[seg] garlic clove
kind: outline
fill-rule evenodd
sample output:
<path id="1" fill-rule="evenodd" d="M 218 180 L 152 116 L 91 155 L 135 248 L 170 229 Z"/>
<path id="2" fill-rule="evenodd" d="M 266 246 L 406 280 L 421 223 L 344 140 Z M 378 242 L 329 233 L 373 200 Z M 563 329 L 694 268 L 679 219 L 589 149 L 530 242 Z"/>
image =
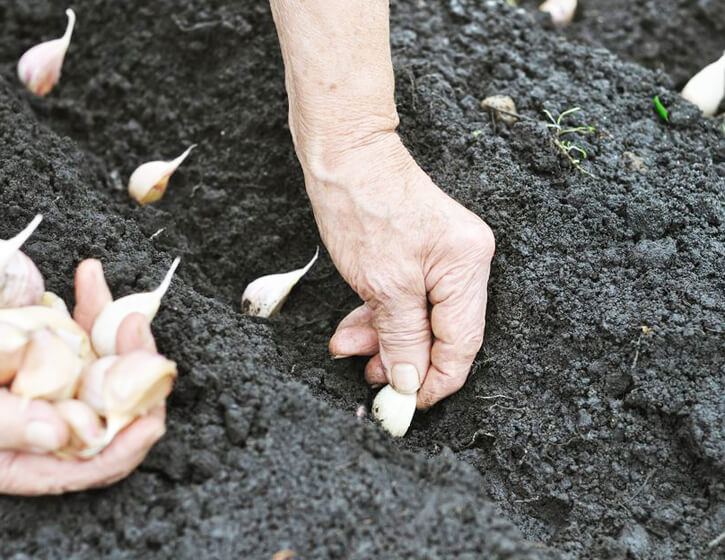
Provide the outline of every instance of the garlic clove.
<path id="1" fill-rule="evenodd" d="M 64 458 L 71 458 L 77 455 L 81 450 L 97 446 L 104 436 L 104 427 L 99 416 L 86 403 L 73 399 L 66 399 L 53 404 L 56 411 L 65 421 L 70 429 L 71 436 L 69 445 L 60 450 L 56 454 Z"/>
<path id="2" fill-rule="evenodd" d="M 401 437 L 405 435 L 411 423 L 416 409 L 417 397 L 417 393 L 407 394 L 400 393 L 394 389 L 391 385 L 387 385 L 379 391 L 374 400 L 372 407 L 373 416 L 389 434 L 395 437 Z"/>
<path id="3" fill-rule="evenodd" d="M 6 323 L 30 333 L 44 329 L 48 329 L 65 341 L 73 350 L 78 357 L 85 361 L 88 357 L 93 355 L 89 338 L 86 332 L 70 317 L 57 309 L 41 306 L 31 306 L 20 308 L 0 309 L 0 323 Z"/>
<path id="4" fill-rule="evenodd" d="M 10 387 L 10 392 L 28 400 L 38 398 L 49 400 L 57 400 L 69 398 L 75 393 L 81 371 L 82 363 L 71 347 L 66 344 L 62 339 L 48 329 L 43 329 L 35 332 L 28 343 L 24 359 Z"/>
<path id="5" fill-rule="evenodd" d="M 0 386 L 8 383 L 15 375 L 22 363 L 29 340 L 29 336 L 25 331 L 7 323 L 0 323 Z"/>
<path id="6" fill-rule="evenodd" d="M 78 389 L 77 398 L 90 406 L 98 414 L 105 415 L 105 406 L 103 392 L 103 386 L 107 372 L 115 363 L 120 358 L 117 356 L 105 356 L 86 366 L 81 375 L 80 385 Z"/>
<path id="7" fill-rule="evenodd" d="M 248 315 L 262 317 L 269 317 L 279 312 L 292 289 L 302 277 L 306 274 L 316 261 L 319 255 L 319 246 L 314 256 L 305 267 L 286 273 L 268 275 L 256 279 L 247 286 L 242 295 L 242 312 Z"/>
<path id="8" fill-rule="evenodd" d="M 76 19 L 75 14 L 72 9 L 66 9 L 66 14 L 68 21 L 65 33 L 61 38 L 41 43 L 31 48 L 23 54 L 18 63 L 18 76 L 22 83 L 33 93 L 38 96 L 43 96 L 49 93 L 59 80 L 64 59 L 69 46 Z"/>
<path id="9" fill-rule="evenodd" d="M 705 116 L 714 116 L 725 96 L 725 51 L 721 58 L 705 67 L 692 78 L 688 82 L 681 92 L 681 96 L 692 103 L 698 106 Z"/>
<path id="10" fill-rule="evenodd" d="M 173 160 L 169 161 L 154 161 L 146 163 L 138 167 L 130 177 L 128 187 L 129 193 L 139 204 L 144 205 L 158 201 L 164 195 L 170 177 L 187 157 L 196 144 L 193 144 L 179 156 Z"/>
<path id="11" fill-rule="evenodd" d="M 46 307 L 54 309 L 70 317 L 71 317 L 70 313 L 63 299 L 59 297 L 59 296 L 52 292 L 47 291 L 42 294 L 40 301 L 40 305 Z"/>
<path id="12" fill-rule="evenodd" d="M 103 384 L 104 412 L 107 422 L 106 433 L 101 443 L 82 452 L 80 456 L 87 457 L 97 454 L 111 442 L 116 434 L 138 417 L 143 415 L 164 402 L 171 391 L 177 372 L 176 363 L 156 353 L 143 350 L 139 350 L 123 355 L 107 370 Z"/>
<path id="13" fill-rule="evenodd" d="M 118 328 L 123 320 L 131 313 L 142 313 L 151 323 L 159 308 L 161 300 L 169 287 L 173 276 L 180 262 L 180 258 L 176 257 L 165 277 L 157 289 L 153 291 L 134 294 L 123 297 L 107 304 L 96 319 L 91 331 L 91 338 L 93 347 L 99 356 L 106 356 L 116 354 L 116 340 Z"/>
<path id="14" fill-rule="evenodd" d="M 568 24 L 573 20 L 577 7 L 577 0 L 547 0 L 539 6 L 539 10 L 549 13 L 554 24 L 558 26 L 562 26 Z"/>
<path id="15" fill-rule="evenodd" d="M 44 282 L 42 276 L 30 258 L 20 251 L 21 247 L 35 231 L 42 220 L 42 215 L 37 215 L 20 233 L 8 240 L 0 240 L 0 307 L 19 307 L 36 304 L 40 301 L 44 288 Z"/>

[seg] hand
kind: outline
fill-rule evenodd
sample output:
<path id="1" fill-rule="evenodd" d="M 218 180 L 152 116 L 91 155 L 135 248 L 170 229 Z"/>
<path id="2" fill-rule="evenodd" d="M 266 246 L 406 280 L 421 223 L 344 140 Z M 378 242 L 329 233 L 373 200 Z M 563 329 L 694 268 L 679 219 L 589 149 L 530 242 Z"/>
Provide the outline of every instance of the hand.
<path id="1" fill-rule="evenodd" d="M 132 423 L 114 438 L 113 442 L 98 455 L 89 460 L 61 460 L 48 453 L 67 445 L 69 437 L 68 427 L 49 403 L 41 400 L 33 400 L 23 411 L 20 399 L 0 388 L 0 494 L 35 495 L 56 494 L 109 485 L 127 476 L 141 463 L 149 450 L 165 432 L 165 409 L 161 407 Z M 104 278 L 101 263 L 94 260 L 85 260 L 79 266 L 76 273 L 76 306 L 73 317 L 88 333 L 99 313 L 112 296 Z M 140 349 L 157 350 L 147 320 L 141 314 L 133 314 L 124 320 L 117 334 L 117 346 L 120 354 Z"/>
<path id="2" fill-rule="evenodd" d="M 312 160 L 300 154 L 306 173 L 307 188 L 322 238 L 340 273 L 365 302 L 342 320 L 330 342 L 332 356 L 373 355 L 365 370 L 365 379 L 372 384 L 391 383 L 399 392 L 411 393 L 418 390 L 418 408 L 426 408 L 462 388 L 483 339 L 487 296 L 486 289 L 495 243 L 491 230 L 482 220 L 446 195 L 415 162 L 393 131 L 377 134 L 346 149 L 340 149 L 344 142 L 333 143 L 336 151 L 327 153 L 323 173 L 314 173 L 314 166 L 304 166 Z M 298 153 L 306 140 L 297 136 Z"/>

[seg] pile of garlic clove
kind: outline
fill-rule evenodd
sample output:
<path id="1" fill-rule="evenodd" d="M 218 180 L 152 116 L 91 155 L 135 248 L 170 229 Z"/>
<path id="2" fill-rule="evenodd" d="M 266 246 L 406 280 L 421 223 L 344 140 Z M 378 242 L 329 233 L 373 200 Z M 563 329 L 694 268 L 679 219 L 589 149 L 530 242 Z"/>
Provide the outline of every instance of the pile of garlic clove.
<path id="1" fill-rule="evenodd" d="M 124 427 L 163 402 L 170 393 L 177 373 L 176 363 L 155 352 L 139 350 L 119 356 L 115 354 L 116 333 L 123 319 L 132 313 L 141 313 L 150 321 L 155 315 L 179 262 L 177 258 L 160 286 L 152 292 L 133 294 L 109 303 L 101 312 L 90 335 L 73 320 L 61 298 L 45 291 L 42 276 L 30 259 L 19 250 L 39 224 L 43 217 L 37 216 L 28 226 L 12 239 L 0 242 L 0 386 L 9 385 L 9 391 L 27 403 L 32 399 L 42 399 L 50 402 L 69 426 L 71 437 L 67 446 L 55 453 L 63 459 L 90 458 L 104 449 Z"/>

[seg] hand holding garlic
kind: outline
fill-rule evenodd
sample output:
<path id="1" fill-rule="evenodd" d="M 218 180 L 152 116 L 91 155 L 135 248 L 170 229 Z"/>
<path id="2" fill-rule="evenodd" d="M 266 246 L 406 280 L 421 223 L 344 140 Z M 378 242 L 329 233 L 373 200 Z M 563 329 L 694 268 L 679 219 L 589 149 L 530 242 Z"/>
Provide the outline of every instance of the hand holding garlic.
<path id="1" fill-rule="evenodd" d="M 56 402 L 27 398 L 38 392 L 32 375 L 26 375 L 18 389 L 24 397 L 0 387 L 0 493 L 31 495 L 68 492 L 110 484 L 128 475 L 143 459 L 150 448 L 164 433 L 164 400 L 176 370 L 173 363 L 158 355 L 146 318 L 137 312 L 126 316 L 119 326 L 116 341 L 119 357 L 104 359 L 116 364 L 115 378 L 125 378 L 127 373 L 138 376 L 141 371 L 152 371 L 151 381 L 142 383 L 147 390 L 138 391 L 136 383 L 104 383 L 102 371 L 100 385 L 85 385 L 86 396 L 98 409 L 78 397 L 69 399 L 62 388 L 72 384 L 78 388 L 85 383 L 85 374 L 92 366 L 85 362 L 79 377 L 73 378 L 79 369 L 67 366 L 83 353 L 92 325 L 101 311 L 112 300 L 100 263 L 89 259 L 80 264 L 76 276 L 76 296 L 75 323 L 59 309 L 51 309 L 53 329 L 36 329 L 34 337 L 37 344 L 45 343 L 59 331 L 64 335 L 52 339 L 55 345 L 65 344 L 63 360 L 54 354 L 57 375 L 44 371 L 56 384 L 39 392 L 55 391 Z M 0 353 L 21 346 L 29 325 L 38 324 L 45 315 L 40 309 L 22 320 L 23 328 L 11 328 L 0 320 Z M 15 372 L 8 374 L 0 371 L 0 384 L 15 384 L 18 378 Z M 101 451 L 89 460 L 76 459 L 79 450 Z M 110 431 L 101 422 L 98 412 L 109 415 Z M 0 313 L 19 315 L 20 309 L 6 309 Z M 35 359 L 43 361 L 47 356 L 39 351 Z M 81 332 L 70 332 L 74 324 Z"/>

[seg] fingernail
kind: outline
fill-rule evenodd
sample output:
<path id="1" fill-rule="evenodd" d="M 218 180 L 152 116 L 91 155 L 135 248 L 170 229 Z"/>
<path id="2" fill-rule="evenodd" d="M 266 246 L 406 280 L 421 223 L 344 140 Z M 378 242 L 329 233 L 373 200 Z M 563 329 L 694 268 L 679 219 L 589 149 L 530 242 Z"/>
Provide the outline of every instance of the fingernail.
<path id="1" fill-rule="evenodd" d="M 48 423 L 40 421 L 33 421 L 26 426 L 25 433 L 25 438 L 28 445 L 39 450 L 46 451 L 53 451 L 59 448 L 60 444 L 59 438 L 55 427 Z"/>
<path id="2" fill-rule="evenodd" d="M 335 360 L 343 359 L 351 357 L 351 355 L 332 355 L 332 359 Z"/>
<path id="3" fill-rule="evenodd" d="M 397 363 L 392 368 L 391 375 L 393 387 L 400 393 L 407 394 L 414 393 L 420 388 L 420 379 L 417 370 L 414 365 L 407 363 Z"/>

